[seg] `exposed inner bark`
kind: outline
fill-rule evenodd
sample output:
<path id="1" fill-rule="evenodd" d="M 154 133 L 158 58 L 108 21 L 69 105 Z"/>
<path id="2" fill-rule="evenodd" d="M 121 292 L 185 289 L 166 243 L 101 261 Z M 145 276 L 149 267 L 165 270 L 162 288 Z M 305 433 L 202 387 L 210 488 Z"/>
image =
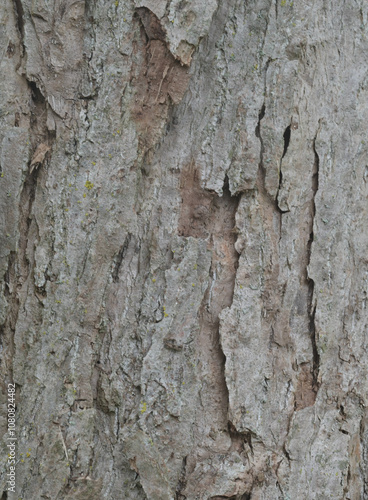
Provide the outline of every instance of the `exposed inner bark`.
<path id="1" fill-rule="evenodd" d="M 131 81 L 136 90 L 135 104 L 132 111 L 133 118 L 137 125 L 140 133 L 139 148 L 142 156 L 155 146 L 162 135 L 165 124 L 166 125 L 169 111 L 172 104 L 178 104 L 183 97 L 188 85 L 189 79 L 188 68 L 182 66 L 174 57 L 168 49 L 165 39 L 165 32 L 160 23 L 159 19 L 148 8 L 138 8 L 137 13 L 142 29 L 142 42 L 135 47 L 141 60 L 138 67 L 133 67 Z"/>

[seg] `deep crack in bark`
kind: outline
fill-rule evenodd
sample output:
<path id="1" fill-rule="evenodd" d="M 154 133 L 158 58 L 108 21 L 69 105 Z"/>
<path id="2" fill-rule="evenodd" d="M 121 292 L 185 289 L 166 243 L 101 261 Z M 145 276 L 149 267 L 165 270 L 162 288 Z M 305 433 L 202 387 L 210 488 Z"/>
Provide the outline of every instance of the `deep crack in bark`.
<path id="1" fill-rule="evenodd" d="M 25 33 L 24 28 L 24 11 L 23 6 L 21 0 L 13 0 L 16 19 L 18 32 L 19 32 L 21 51 L 21 55 L 22 57 L 25 53 L 24 38 Z"/>
<path id="2" fill-rule="evenodd" d="M 284 158 L 287 152 L 289 146 L 291 134 L 291 126 L 289 125 L 285 130 L 283 135 L 284 141 L 284 148 L 283 152 L 282 159 Z"/>
<path id="3" fill-rule="evenodd" d="M 316 304 L 313 304 L 314 287 L 315 285 L 313 280 L 308 275 L 309 285 L 309 289 L 308 312 L 310 320 L 309 327 L 311 338 L 313 353 L 313 387 L 316 395 L 320 384 L 318 380 L 320 359 L 317 346 L 315 320 Z M 308 244 L 308 266 L 310 263 L 311 257 L 312 243 L 314 238 L 313 227 L 316 210 L 315 199 L 318 190 L 319 178 L 319 156 L 316 149 L 316 143 L 317 133 L 313 140 L 314 162 L 312 180 L 312 190 L 313 194 L 312 201 L 312 215 L 310 237 Z"/>

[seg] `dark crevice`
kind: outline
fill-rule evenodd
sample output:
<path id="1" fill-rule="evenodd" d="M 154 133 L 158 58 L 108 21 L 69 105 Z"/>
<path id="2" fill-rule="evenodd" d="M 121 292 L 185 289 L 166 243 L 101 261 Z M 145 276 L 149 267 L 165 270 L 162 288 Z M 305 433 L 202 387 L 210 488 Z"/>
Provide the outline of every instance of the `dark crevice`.
<path id="1" fill-rule="evenodd" d="M 182 493 L 182 492 L 186 486 L 186 475 L 187 459 L 187 455 L 183 458 L 181 474 L 176 488 L 176 495 L 175 500 L 185 500 L 186 498 Z"/>
<path id="2" fill-rule="evenodd" d="M 277 190 L 277 194 L 276 198 L 277 202 L 277 206 L 280 212 L 283 213 L 285 213 L 289 211 L 287 210 L 281 210 L 278 203 L 279 199 L 279 195 L 282 185 L 283 177 L 281 168 L 280 167 L 279 176 L 279 182 Z"/>
<path id="3" fill-rule="evenodd" d="M 228 421 L 228 432 L 230 436 L 232 443 L 231 447 L 231 451 L 235 451 L 239 453 L 239 454 L 243 452 L 245 448 L 244 444 L 248 444 L 250 450 L 252 454 L 254 453 L 253 449 L 252 440 L 252 435 L 251 431 L 247 431 L 239 432 L 236 428 L 231 421 Z"/>
<path id="4" fill-rule="evenodd" d="M 264 118 L 266 108 L 264 103 L 259 113 L 257 127 L 256 125 L 255 133 L 256 137 L 260 139 L 261 143 L 261 158 L 262 160 L 263 152 L 263 144 L 260 132 L 260 123 L 263 118 Z"/>
<path id="5" fill-rule="evenodd" d="M 260 141 L 260 157 L 257 180 L 258 190 L 273 208 L 276 211 L 280 214 L 280 238 L 281 236 L 281 228 L 282 222 L 281 215 L 286 212 L 280 209 L 277 202 L 278 194 L 282 182 L 281 169 L 280 167 L 280 171 L 279 186 L 277 192 L 276 199 L 273 198 L 267 190 L 266 185 L 266 168 L 264 162 L 264 146 L 261 131 L 261 122 L 265 115 L 266 107 L 264 102 L 259 113 L 257 125 L 255 129 L 255 135 Z M 284 154 L 286 153 L 285 146 L 288 147 L 290 139 L 290 126 L 284 131 Z M 264 96 L 267 92 L 267 71 L 272 60 L 268 59 L 265 66 Z M 287 131 L 289 128 L 289 136 Z"/>
<path id="6" fill-rule="evenodd" d="M 311 338 L 313 354 L 313 388 L 316 395 L 319 387 L 318 377 L 319 373 L 320 358 L 317 345 L 316 334 L 315 319 L 316 305 L 313 305 L 313 299 L 315 282 L 307 274 L 307 278 L 309 285 L 308 303 L 309 325 L 309 329 Z M 319 162 L 320 164 L 319 156 L 316 149 L 316 141 L 317 133 L 313 141 L 314 161 L 312 180 L 312 192 L 313 194 L 311 204 L 311 212 L 310 235 L 307 247 L 308 256 L 307 261 L 309 266 L 311 258 L 312 243 L 314 239 L 313 227 L 316 210 L 315 203 L 315 197 L 318 190 L 319 178 Z"/>
<path id="7" fill-rule="evenodd" d="M 311 337 L 312 344 L 313 358 L 313 388 L 316 394 L 318 390 L 319 386 L 318 378 L 320 361 L 320 357 L 318 351 L 316 340 L 315 317 L 316 306 L 314 306 L 312 310 L 311 309 L 309 313 L 310 317 L 309 329 Z M 313 294 L 314 288 L 314 283 L 311 279 L 310 290 L 310 304 L 312 301 Z"/>
<path id="8" fill-rule="evenodd" d="M 344 406 L 342 405 L 340 405 L 339 412 L 343 420 L 346 421 L 347 416 L 346 415 L 344 408 Z"/>
<path id="9" fill-rule="evenodd" d="M 264 146 L 261 133 L 261 121 L 265 115 L 265 111 L 266 109 L 265 104 L 263 104 L 258 116 L 258 120 L 257 125 L 255 129 L 255 133 L 256 137 L 260 140 L 260 147 L 261 145 L 260 152 L 259 171 L 258 173 L 261 180 L 261 191 L 263 191 L 265 195 L 266 194 L 267 194 L 265 186 L 265 174 L 266 174 L 263 160 L 264 152 Z"/>
<path id="10" fill-rule="evenodd" d="M 315 206 L 314 199 L 319 187 L 319 169 L 320 163 L 319 156 L 316 150 L 316 136 L 313 141 L 314 160 L 314 167 L 312 179 L 313 202 L 313 217 L 315 214 Z"/>
<path id="11" fill-rule="evenodd" d="M 7 491 L 4 491 L 2 496 L 1 499 L 2 500 L 6 500 L 8 499 L 8 495 Z"/>
<path id="12" fill-rule="evenodd" d="M 284 141 L 284 147 L 282 156 L 280 161 L 279 178 L 279 182 L 277 190 L 276 200 L 276 204 L 278 209 L 281 214 L 289 212 L 289 210 L 282 210 L 279 206 L 278 200 L 279 196 L 279 193 L 281 189 L 283 180 L 282 169 L 282 160 L 285 156 L 287 152 L 290 143 L 291 131 L 291 126 L 289 125 L 285 130 L 283 135 Z"/>
<path id="13" fill-rule="evenodd" d="M 34 169 L 32 173 L 28 171 L 20 197 L 20 202 L 19 206 L 20 210 L 20 228 L 19 251 L 19 261 L 21 273 L 21 277 L 23 282 L 27 279 L 29 272 L 29 263 L 27 253 L 28 237 L 32 220 L 32 207 L 35 199 L 37 179 L 39 173 L 39 169 Z"/>
<path id="14" fill-rule="evenodd" d="M 19 31 L 21 47 L 22 49 L 21 55 L 25 54 L 24 37 L 25 32 L 24 29 L 24 11 L 21 0 L 13 0 L 16 19 L 18 31 Z"/>
<path id="15" fill-rule="evenodd" d="M 284 148 L 282 158 L 284 158 L 287 152 L 290 142 L 291 133 L 291 129 L 290 124 L 285 130 L 284 135 L 283 133 L 284 143 Z"/>
<path id="16" fill-rule="evenodd" d="M 29 80 L 27 80 L 28 85 L 31 91 L 33 103 L 35 104 L 40 103 L 44 104 L 45 100 L 41 92 L 36 83 L 36 82 Z"/>
<path id="17" fill-rule="evenodd" d="M 30 107 L 30 123 L 32 132 L 31 137 L 31 141 L 34 152 L 39 144 L 43 143 L 51 148 L 56 138 L 56 132 L 48 130 L 47 125 L 47 114 L 48 104 L 42 92 L 36 82 L 27 79 L 27 84 L 29 88 L 31 96 Z"/>
<path id="18" fill-rule="evenodd" d="M 266 188 L 266 170 L 263 159 L 264 155 L 264 146 L 261 133 L 261 121 L 265 115 L 266 108 L 264 103 L 259 113 L 258 122 L 255 130 L 255 134 L 257 138 L 259 138 L 261 144 L 260 157 L 258 172 L 258 180 L 257 184 L 260 192 L 268 201 L 272 205 L 273 209 L 277 211 L 280 215 L 280 237 L 281 235 L 281 214 L 287 212 L 280 209 L 277 202 L 278 194 L 282 180 L 281 169 L 280 170 L 280 174 L 279 187 L 277 193 L 276 200 L 270 195 Z"/>
<path id="19" fill-rule="evenodd" d="M 292 460 L 288 451 L 286 447 L 286 445 L 284 442 L 283 447 L 283 452 L 289 463 L 292 461 Z M 289 429 L 288 432 L 287 434 L 289 434 Z"/>
<path id="20" fill-rule="evenodd" d="M 125 240 L 123 245 L 119 251 L 116 257 L 115 264 L 114 268 L 112 272 L 112 277 L 114 282 L 118 282 L 119 280 L 119 271 L 123 260 L 127 252 L 131 239 L 132 234 L 128 234 Z"/>

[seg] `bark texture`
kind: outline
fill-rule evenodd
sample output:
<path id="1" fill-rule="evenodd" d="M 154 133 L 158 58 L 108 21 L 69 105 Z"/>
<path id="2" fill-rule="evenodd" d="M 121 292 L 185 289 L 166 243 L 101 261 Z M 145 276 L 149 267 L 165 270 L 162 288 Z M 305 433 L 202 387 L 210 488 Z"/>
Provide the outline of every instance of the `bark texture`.
<path id="1" fill-rule="evenodd" d="M 2 0 L 0 8 L 0 139 L 1 143 L 0 202 L 0 299 L 2 472 L 0 486 L 1 499 L 114 500 L 275 500 L 368 499 L 368 327 L 367 304 L 368 282 L 368 3 L 363 0 Z M 17 390 L 17 438 L 16 495 L 6 493 L 6 388 L 13 380 Z"/>

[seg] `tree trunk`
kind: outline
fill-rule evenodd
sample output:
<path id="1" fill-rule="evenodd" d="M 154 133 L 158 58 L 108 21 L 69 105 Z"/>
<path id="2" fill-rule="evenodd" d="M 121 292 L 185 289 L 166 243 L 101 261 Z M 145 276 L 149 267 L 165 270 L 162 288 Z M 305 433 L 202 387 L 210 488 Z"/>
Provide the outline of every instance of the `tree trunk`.
<path id="1" fill-rule="evenodd" d="M 0 307 L 1 361 L 2 499 L 113 500 L 275 500 L 368 499 L 367 354 L 368 226 L 368 4 L 363 0 L 205 0 L 1 0 L 1 58 L 0 105 L 1 175 Z M 16 449 L 15 494 L 9 488 L 8 383 L 16 386 Z"/>

